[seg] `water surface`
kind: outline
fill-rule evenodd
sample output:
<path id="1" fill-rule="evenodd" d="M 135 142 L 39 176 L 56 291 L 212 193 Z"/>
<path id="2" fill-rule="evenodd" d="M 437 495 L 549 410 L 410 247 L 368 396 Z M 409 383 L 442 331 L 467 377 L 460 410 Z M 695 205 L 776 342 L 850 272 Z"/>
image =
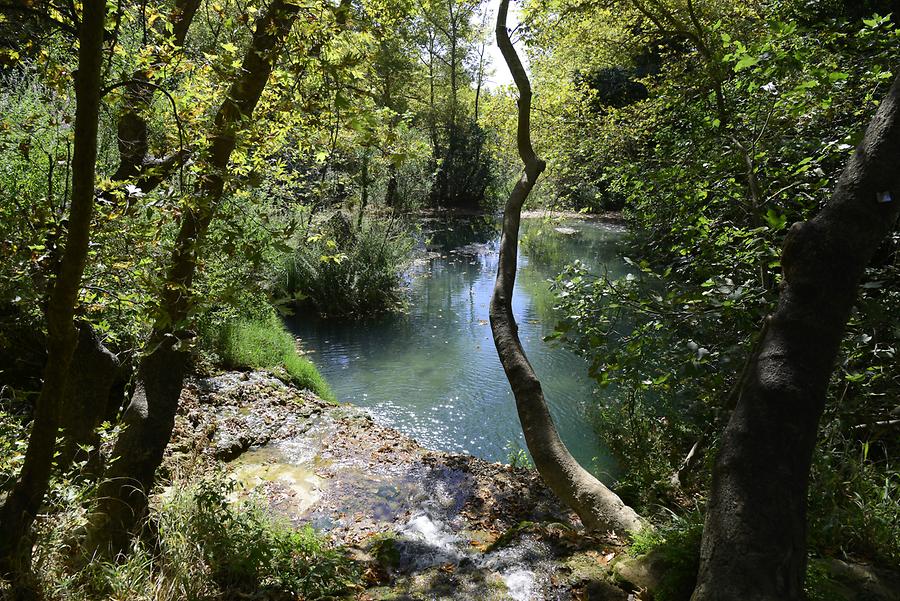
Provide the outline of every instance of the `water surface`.
<path id="1" fill-rule="evenodd" d="M 498 261 L 496 222 L 477 220 L 448 225 L 427 224 L 423 240 L 431 257 L 417 262 L 408 275 L 409 304 L 407 313 L 363 322 L 308 321 L 297 317 L 288 321 L 289 328 L 302 340 L 302 346 L 333 388 L 338 399 L 368 408 L 376 419 L 407 434 L 428 448 L 468 453 L 493 461 L 507 461 L 512 448 L 525 448 L 512 394 L 493 346 L 488 318 L 488 308 Z M 588 421 L 589 405 L 596 400 L 585 360 L 559 344 L 542 340 L 554 327 L 553 300 L 547 280 L 556 276 L 565 264 L 579 259 L 593 271 L 609 270 L 611 276 L 623 275 L 627 265 L 620 259 L 624 230 L 614 226 L 579 220 L 550 222 L 524 219 L 513 307 L 523 346 L 539 378 L 564 441 L 581 464 L 600 476 L 613 470 L 613 464 Z"/>

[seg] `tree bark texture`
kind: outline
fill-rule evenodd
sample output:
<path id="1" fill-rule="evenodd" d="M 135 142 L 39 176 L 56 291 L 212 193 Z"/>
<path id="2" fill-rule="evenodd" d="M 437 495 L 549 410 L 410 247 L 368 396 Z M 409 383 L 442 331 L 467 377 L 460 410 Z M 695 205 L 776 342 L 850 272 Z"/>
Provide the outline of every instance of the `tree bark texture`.
<path id="1" fill-rule="evenodd" d="M 525 354 L 517 334 L 517 326 L 512 309 L 512 298 L 516 273 L 518 236 L 522 206 L 538 178 L 545 168 L 545 163 L 536 156 L 530 140 L 530 115 L 531 95 L 530 82 L 510 40 L 506 25 L 509 0 L 500 0 L 496 30 L 497 41 L 519 91 L 517 135 L 518 152 L 524 164 L 524 172 L 512 191 L 505 208 L 501 238 L 498 272 L 490 307 L 490 319 L 494 343 L 515 397 L 519 416 L 527 445 L 539 473 L 550 489 L 578 514 L 587 530 L 612 531 L 623 535 L 641 528 L 641 521 L 637 514 L 616 495 L 582 467 L 574 458 L 561 440 L 542 392 L 541 385 Z"/>
<path id="2" fill-rule="evenodd" d="M 224 191 L 225 175 L 239 129 L 251 116 L 272 71 L 281 48 L 297 16 L 298 7 L 284 0 L 274 0 L 267 11 L 257 19 L 252 39 L 241 66 L 216 115 L 196 194 L 187 202 L 182 215 L 159 308 L 158 318 L 139 366 L 136 391 L 123 416 L 125 429 L 113 449 L 114 461 L 98 491 L 97 506 L 92 516 L 84 551 L 89 556 L 96 554 L 113 557 L 126 551 L 129 541 L 147 512 L 147 498 L 171 435 L 188 360 L 185 341 L 190 335 L 185 329 L 194 303 L 191 298 L 192 284 L 203 239 Z"/>
<path id="3" fill-rule="evenodd" d="M 106 4 L 101 0 L 85 0 L 79 34 L 78 68 L 75 78 L 76 112 L 74 130 L 74 150 L 72 166 L 72 195 L 65 247 L 46 310 L 48 335 L 48 356 L 23 467 L 14 487 L 0 511 L 0 575 L 6 575 L 20 568 L 27 568 L 31 554 L 30 530 L 48 488 L 60 418 L 60 404 L 65 392 L 67 375 L 77 341 L 76 332 L 73 324 L 74 310 L 87 256 L 94 199 L 95 175 L 101 82 L 102 53 Z"/>
<path id="4" fill-rule="evenodd" d="M 60 413 L 63 441 L 57 460 L 58 468 L 61 472 L 67 471 L 73 462 L 94 462 L 98 456 L 99 437 L 97 430 L 107 413 L 111 391 L 120 367 L 119 359 L 105 347 L 97 334 L 86 321 L 78 324 L 78 342 L 70 365 Z M 92 448 L 88 452 L 85 447 Z"/>
<path id="5" fill-rule="evenodd" d="M 692 601 L 766 601 L 802 599 L 806 561 L 806 506 L 809 472 L 827 389 L 860 280 L 876 249 L 896 225 L 900 198 L 900 77 L 881 104 L 862 141 L 841 176 L 829 203 L 810 221 L 794 224 L 785 240 L 782 257 L 783 282 L 778 304 L 768 323 L 724 435 L 714 470 L 711 496 L 706 515 L 699 574 Z"/>

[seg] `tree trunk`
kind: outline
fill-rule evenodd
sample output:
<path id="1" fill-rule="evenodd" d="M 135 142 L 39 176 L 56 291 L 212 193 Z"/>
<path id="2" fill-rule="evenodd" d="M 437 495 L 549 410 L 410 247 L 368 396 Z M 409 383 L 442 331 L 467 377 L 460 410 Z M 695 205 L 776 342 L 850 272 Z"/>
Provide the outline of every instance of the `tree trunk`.
<path id="1" fill-rule="evenodd" d="M 149 143 L 148 126 L 145 115 L 150 107 L 156 88 L 150 85 L 148 73 L 145 69 L 137 69 L 124 86 L 124 105 L 119 115 L 117 125 L 117 140 L 120 159 L 119 164 L 111 179 L 117 182 L 131 182 L 146 193 L 160 184 L 185 158 L 184 148 L 167 157 L 157 158 L 149 156 Z M 183 46 L 189 27 L 200 4 L 200 0 L 176 0 L 174 9 L 167 24 L 171 25 L 172 41 L 176 49 Z M 161 34 L 166 30 L 161 28 L 164 21 L 158 20 Z M 112 201 L 116 198 L 108 192 L 106 197 Z"/>
<path id="2" fill-rule="evenodd" d="M 123 430 L 116 442 L 113 454 L 114 460 L 105 474 L 98 492 L 98 507 L 92 515 L 85 547 L 87 558 L 97 554 L 111 558 L 126 550 L 137 525 L 147 511 L 147 494 L 152 488 L 157 470 L 171 435 L 188 361 L 187 352 L 179 348 L 179 342 L 174 336 L 154 337 L 155 348 L 140 361 L 136 390 L 122 418 Z"/>
<path id="3" fill-rule="evenodd" d="M 59 472 L 66 472 L 73 462 L 95 462 L 98 455 L 99 438 L 96 432 L 108 410 L 110 394 L 120 366 L 119 360 L 104 345 L 88 322 L 81 322 L 78 327 L 78 341 L 70 367 L 61 410 L 63 442 L 57 461 Z M 91 471 L 96 475 L 93 465 Z M 85 447 L 92 448 L 88 452 Z"/>
<path id="4" fill-rule="evenodd" d="M 106 4 L 100 0 L 85 0 L 82 21 L 79 32 L 78 68 L 75 78 L 76 107 L 72 180 L 73 186 L 66 245 L 47 307 L 48 357 L 44 372 L 44 381 L 37 404 L 23 468 L 15 485 L 0 511 L 0 576 L 29 566 L 31 553 L 30 529 L 47 491 L 52 470 L 56 439 L 60 416 L 60 405 L 66 386 L 66 380 L 76 343 L 76 333 L 73 324 L 74 310 L 87 255 L 93 206 L 101 80 L 102 51 Z"/>
<path id="5" fill-rule="evenodd" d="M 713 474 L 712 492 L 706 514 L 699 575 L 692 601 L 766 601 L 802 599 L 806 562 L 806 502 L 810 466 L 827 387 L 861 276 L 878 246 L 895 226 L 900 201 L 900 77 L 881 104 L 862 141 L 841 176 L 830 202 L 810 221 L 795 224 L 786 237 L 782 257 L 783 281 L 778 306 L 769 321 L 723 438 Z"/>
<path id="6" fill-rule="evenodd" d="M 298 7 L 284 0 L 275 0 L 266 12 L 257 19 L 252 40 L 237 75 L 215 117 L 206 164 L 193 202 L 187 203 L 183 212 L 159 309 L 159 316 L 148 344 L 148 351 L 139 365 L 137 389 L 123 416 L 126 429 L 116 442 L 112 455 L 116 458 L 98 492 L 98 505 L 92 516 L 84 551 L 88 557 L 97 553 L 111 558 L 122 553 L 147 511 L 147 498 L 171 435 L 188 359 L 184 341 L 191 336 L 184 330 L 194 303 L 191 297 L 192 283 L 203 238 L 212 220 L 224 190 L 224 175 L 236 143 L 236 134 L 243 121 L 250 118 L 276 62 L 278 54 L 297 16 Z"/>
<path id="7" fill-rule="evenodd" d="M 541 385 L 521 346 L 512 309 L 512 297 L 516 274 L 518 234 L 521 210 L 525 200 L 546 164 L 535 155 L 530 138 L 530 116 L 531 94 L 530 83 L 511 42 L 505 25 L 509 0 L 500 0 L 496 30 L 498 44 L 519 90 L 517 140 L 519 154 L 525 166 L 524 172 L 511 193 L 504 212 L 498 272 L 490 308 L 490 320 L 495 346 L 513 391 L 526 442 L 539 473 L 549 488 L 578 514 L 587 529 L 604 531 L 611 530 L 623 535 L 641 528 L 641 522 L 637 514 L 577 462 L 561 440 L 542 392 Z"/>
<path id="8" fill-rule="evenodd" d="M 388 179 L 386 189 L 384 202 L 385 206 L 393 208 L 397 202 L 398 184 L 398 169 L 393 163 L 388 166 Z"/>

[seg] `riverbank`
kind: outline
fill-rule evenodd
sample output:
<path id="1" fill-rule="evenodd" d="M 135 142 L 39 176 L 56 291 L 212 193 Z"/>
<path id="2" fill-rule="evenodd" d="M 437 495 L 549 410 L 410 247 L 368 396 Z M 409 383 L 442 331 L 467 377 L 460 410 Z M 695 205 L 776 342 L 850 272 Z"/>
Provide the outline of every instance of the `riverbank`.
<path id="1" fill-rule="evenodd" d="M 173 438 L 165 459 L 168 470 L 207 472 L 214 467 L 225 467 L 238 484 L 238 495 L 261 494 L 271 511 L 298 525 L 310 523 L 359 563 L 363 577 L 357 599 L 582 599 L 621 600 L 641 598 L 637 587 L 616 581 L 610 566 L 625 553 L 625 545 L 614 537 L 584 535 L 577 518 L 559 504 L 533 471 L 485 461 L 468 455 L 428 450 L 398 431 L 377 424 L 363 409 L 325 402 L 307 391 L 301 391 L 264 372 L 232 372 L 191 380 L 185 388 Z"/>
<path id="2" fill-rule="evenodd" d="M 521 218 L 526 219 L 530 218 L 571 219 L 619 225 L 625 225 L 626 221 L 622 213 L 618 211 L 607 211 L 596 213 L 585 213 L 578 211 L 547 209 L 538 209 L 536 210 L 526 210 L 521 213 Z"/>
<path id="3" fill-rule="evenodd" d="M 591 213 L 561 209 L 532 209 L 521 211 L 521 218 L 525 219 L 532 218 L 545 218 L 574 219 L 624 225 L 626 221 L 621 211 L 606 211 Z M 438 209 L 432 208 L 419 210 L 417 213 L 418 217 L 427 219 L 444 218 L 481 218 L 488 217 L 492 214 L 479 210 L 449 209 Z M 495 215 L 498 219 L 502 218 L 502 210 Z"/>

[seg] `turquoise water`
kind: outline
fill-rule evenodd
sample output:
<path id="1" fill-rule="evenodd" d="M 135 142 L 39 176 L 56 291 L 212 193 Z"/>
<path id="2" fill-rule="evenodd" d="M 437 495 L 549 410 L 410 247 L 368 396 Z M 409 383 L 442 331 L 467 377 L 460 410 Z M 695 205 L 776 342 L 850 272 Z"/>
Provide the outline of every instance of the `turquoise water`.
<path id="1" fill-rule="evenodd" d="M 411 436 L 428 448 L 473 454 L 491 461 L 507 461 L 511 446 L 525 447 L 514 400 L 495 351 L 488 322 L 488 307 L 497 265 L 498 228 L 494 221 L 477 220 L 444 225 L 426 222 L 424 240 L 430 257 L 418 261 L 408 273 L 409 304 L 407 313 L 363 322 L 310 321 L 296 317 L 288 321 L 289 329 L 302 340 L 303 348 L 331 385 L 340 400 L 368 408 L 375 418 Z M 537 373 L 563 439 L 580 463 L 598 475 L 615 469 L 589 422 L 589 406 L 596 398 L 585 360 L 560 345 L 542 340 L 554 327 L 553 300 L 547 280 L 556 276 L 565 264 L 581 259 L 593 271 L 608 270 L 613 277 L 627 272 L 621 253 L 624 230 L 615 226 L 577 220 L 565 221 L 524 220 L 513 306 L 523 346 Z"/>

